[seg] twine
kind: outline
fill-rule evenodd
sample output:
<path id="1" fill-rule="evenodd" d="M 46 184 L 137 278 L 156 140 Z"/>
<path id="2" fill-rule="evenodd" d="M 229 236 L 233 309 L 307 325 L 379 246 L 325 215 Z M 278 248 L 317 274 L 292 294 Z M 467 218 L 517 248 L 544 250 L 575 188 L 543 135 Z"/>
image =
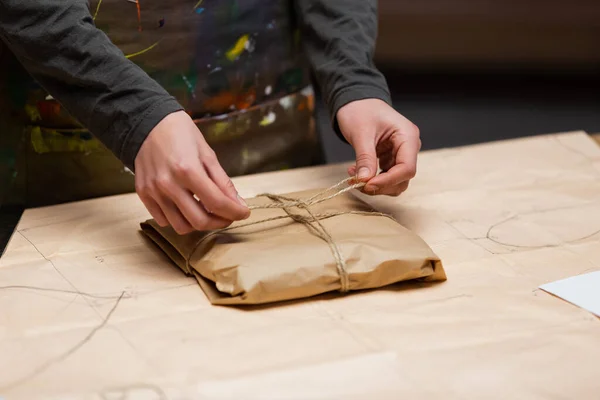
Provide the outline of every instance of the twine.
<path id="1" fill-rule="evenodd" d="M 202 242 L 209 237 L 226 231 L 283 219 L 290 218 L 299 223 L 303 224 L 315 235 L 325 241 L 328 245 L 334 257 L 338 274 L 340 278 L 340 291 L 345 292 L 349 291 L 349 278 L 346 266 L 346 262 L 338 246 L 320 221 L 322 220 L 341 215 L 359 215 L 392 217 L 386 214 L 378 212 L 352 211 L 346 211 L 327 213 L 313 213 L 310 209 L 311 206 L 327 201 L 354 189 L 363 187 L 366 183 L 357 183 L 344 187 L 355 178 L 347 178 L 307 199 L 296 199 L 280 195 L 268 193 L 259 194 L 257 197 L 267 197 L 274 202 L 269 204 L 249 206 L 250 210 L 263 209 L 282 209 L 287 215 L 272 217 L 257 221 L 249 222 L 212 231 L 203 237 L 194 247 L 187 261 L 189 265 L 190 259 Z M 302 215 L 293 213 L 290 209 L 295 207 L 303 210 L 309 215 Z"/>

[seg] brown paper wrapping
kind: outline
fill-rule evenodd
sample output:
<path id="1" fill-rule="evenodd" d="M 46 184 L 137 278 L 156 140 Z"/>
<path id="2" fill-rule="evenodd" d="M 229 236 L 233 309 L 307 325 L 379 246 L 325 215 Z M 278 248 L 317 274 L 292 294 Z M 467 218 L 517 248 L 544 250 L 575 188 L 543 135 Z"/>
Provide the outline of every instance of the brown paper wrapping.
<path id="1" fill-rule="evenodd" d="M 141 224 L 142 231 L 165 252 L 172 261 L 187 275 L 195 276 L 213 305 L 257 304 L 304 298 L 341 289 L 340 278 L 333 252 L 325 241 L 312 233 L 307 226 L 288 218 L 241 227 L 237 226 L 287 214 L 283 209 L 255 209 L 248 220 L 234 223 L 232 229 L 222 232 L 196 232 L 182 237 L 169 228 L 162 228 L 152 219 Z M 408 280 L 437 281 L 447 280 L 442 262 L 422 239 L 389 217 L 381 215 L 343 214 L 319 220 L 332 237 L 344 258 L 349 281 L 349 290 L 372 289 Z M 325 202 L 310 206 L 311 213 L 318 214 L 349 212 L 375 212 L 368 205 L 348 192 Z M 273 201 L 265 197 L 248 199 L 249 206 L 266 204 Z M 285 195 L 294 198 L 307 198 L 320 191 L 305 191 Z M 292 213 L 307 215 L 305 210 L 295 208 Z"/>

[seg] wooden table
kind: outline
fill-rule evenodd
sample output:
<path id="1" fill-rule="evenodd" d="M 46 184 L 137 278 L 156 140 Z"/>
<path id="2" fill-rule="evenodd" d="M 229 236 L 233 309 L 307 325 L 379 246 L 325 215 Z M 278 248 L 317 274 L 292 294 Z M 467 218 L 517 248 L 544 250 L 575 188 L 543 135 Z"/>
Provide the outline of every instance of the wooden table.
<path id="1" fill-rule="evenodd" d="M 449 281 L 426 287 L 408 284 L 362 293 L 245 309 L 211 306 L 194 280 L 185 276 L 139 234 L 139 223 L 149 216 L 135 195 L 119 196 L 26 211 L 0 265 L 0 395 L 8 399 L 66 398 L 71 399 L 448 399 L 597 399 L 600 392 L 600 318 L 537 289 L 540 284 L 600 268 L 600 150 L 586 134 L 577 132 L 422 153 L 418 177 L 401 198 L 369 198 L 371 203 L 423 237 L 444 262 Z M 247 197 L 266 191 L 284 192 L 328 186 L 344 177 L 345 165 L 324 167 L 237 178 L 236 187 Z"/>

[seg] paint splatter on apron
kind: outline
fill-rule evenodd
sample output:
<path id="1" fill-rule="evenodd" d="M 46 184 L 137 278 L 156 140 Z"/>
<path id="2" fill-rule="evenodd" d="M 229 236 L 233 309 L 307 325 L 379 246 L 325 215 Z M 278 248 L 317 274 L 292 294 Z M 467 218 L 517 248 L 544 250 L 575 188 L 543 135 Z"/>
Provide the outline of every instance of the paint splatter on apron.
<path id="1" fill-rule="evenodd" d="M 157 81 L 183 105 L 217 154 L 222 165 L 231 176 L 312 165 L 322 162 L 322 154 L 313 119 L 314 99 L 302 53 L 291 0 L 174 0 L 166 2 L 155 0 L 92 0 L 89 5 L 95 22 L 126 55 Z M 46 204 L 133 191 L 133 177 L 113 155 L 25 74 L 10 56 L 3 56 L 0 48 L 0 107 L 0 130 L 10 131 L 11 143 L 0 143 L 3 169 L 0 173 L 7 181 L 18 171 L 12 197 L 24 197 L 29 205 Z M 16 158 L 16 148 L 23 143 L 25 156 Z"/>

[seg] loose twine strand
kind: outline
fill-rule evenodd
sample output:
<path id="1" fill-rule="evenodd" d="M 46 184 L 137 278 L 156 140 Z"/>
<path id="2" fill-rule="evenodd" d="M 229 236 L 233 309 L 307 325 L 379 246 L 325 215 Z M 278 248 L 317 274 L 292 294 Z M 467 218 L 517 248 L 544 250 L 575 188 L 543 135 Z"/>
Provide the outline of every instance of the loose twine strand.
<path id="1" fill-rule="evenodd" d="M 330 200 L 347 192 L 364 186 L 366 183 L 356 183 L 348 185 L 355 178 L 348 178 L 306 199 L 297 199 L 269 193 L 260 194 L 256 197 L 267 197 L 274 203 L 250 206 L 250 210 L 263 209 L 282 209 L 287 215 L 267 218 L 262 220 L 244 223 L 213 231 L 206 235 L 196 243 L 187 261 L 188 263 L 200 244 L 209 237 L 226 231 L 288 218 L 304 225 L 314 234 L 327 243 L 334 257 L 338 274 L 340 278 L 340 292 L 349 292 L 349 278 L 346 263 L 340 249 L 323 225 L 321 221 L 335 216 L 352 214 L 359 215 L 392 217 L 386 214 L 378 212 L 356 211 L 345 211 L 326 213 L 314 213 L 310 210 L 311 206 Z M 290 210 L 295 207 L 304 210 L 307 215 L 296 214 Z"/>

